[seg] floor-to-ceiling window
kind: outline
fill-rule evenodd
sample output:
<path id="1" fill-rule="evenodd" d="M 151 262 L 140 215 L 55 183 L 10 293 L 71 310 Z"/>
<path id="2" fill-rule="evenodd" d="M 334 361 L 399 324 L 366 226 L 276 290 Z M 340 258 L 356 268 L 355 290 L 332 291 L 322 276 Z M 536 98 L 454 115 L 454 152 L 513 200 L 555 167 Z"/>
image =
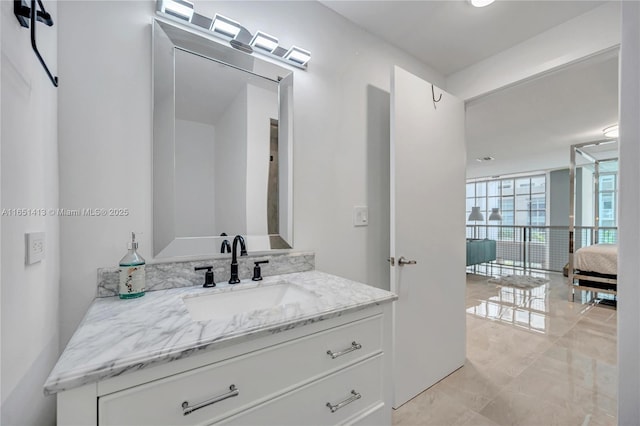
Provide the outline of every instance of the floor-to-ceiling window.
<path id="1" fill-rule="evenodd" d="M 613 227 L 617 226 L 617 173 L 611 172 L 612 173 L 602 174 L 599 177 L 599 226 L 606 227 Z"/>
<path id="2" fill-rule="evenodd" d="M 467 228 L 467 236 L 475 238 L 487 238 L 497 241 L 496 254 L 502 265 L 522 266 L 525 261 L 522 248 L 525 240 L 529 242 L 528 246 L 530 250 L 527 260 L 532 266 L 542 268 L 547 262 L 548 254 L 546 248 L 548 230 L 544 228 L 547 224 L 547 181 L 546 174 L 539 174 L 506 178 L 497 178 L 467 183 L 467 197 L 466 202 L 467 225 L 480 225 Z M 468 220 L 473 207 L 478 207 L 483 216 L 483 221 Z M 501 220 L 492 220 L 492 209 L 497 209 L 501 216 Z M 487 227 L 483 225 L 495 225 Z"/>
<path id="3" fill-rule="evenodd" d="M 546 189 L 546 175 L 541 173 L 536 175 L 513 178 L 491 179 L 474 182 L 468 182 L 466 188 L 466 216 L 468 225 L 481 224 L 536 226 L 544 226 L 547 222 Z M 483 221 L 468 221 L 471 210 L 474 206 L 480 207 L 480 211 L 484 217 Z M 492 223 L 489 219 L 493 208 L 498 208 L 503 220 Z"/>
<path id="4" fill-rule="evenodd" d="M 598 232 L 598 243 L 617 243 L 618 185 L 618 160 L 606 161 L 601 163 L 598 184 L 598 224 L 600 228 Z"/>

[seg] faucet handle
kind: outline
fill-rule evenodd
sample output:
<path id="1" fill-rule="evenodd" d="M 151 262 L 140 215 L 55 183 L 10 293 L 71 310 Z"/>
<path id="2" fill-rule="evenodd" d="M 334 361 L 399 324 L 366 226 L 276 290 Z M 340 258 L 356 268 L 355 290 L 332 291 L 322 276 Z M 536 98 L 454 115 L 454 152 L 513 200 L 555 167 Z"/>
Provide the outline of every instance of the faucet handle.
<path id="1" fill-rule="evenodd" d="M 213 266 L 203 266 L 201 267 L 195 267 L 194 269 L 195 271 L 204 270 L 206 269 L 207 271 L 205 274 L 205 281 L 203 285 L 203 287 L 209 288 L 210 287 L 215 287 L 216 285 L 214 281 L 214 274 L 212 270 Z"/>
<path id="2" fill-rule="evenodd" d="M 263 279 L 261 275 L 261 270 L 260 265 L 262 264 L 269 263 L 269 260 L 266 260 L 262 261 L 253 262 L 255 263 L 252 280 L 255 281 L 259 281 Z"/>

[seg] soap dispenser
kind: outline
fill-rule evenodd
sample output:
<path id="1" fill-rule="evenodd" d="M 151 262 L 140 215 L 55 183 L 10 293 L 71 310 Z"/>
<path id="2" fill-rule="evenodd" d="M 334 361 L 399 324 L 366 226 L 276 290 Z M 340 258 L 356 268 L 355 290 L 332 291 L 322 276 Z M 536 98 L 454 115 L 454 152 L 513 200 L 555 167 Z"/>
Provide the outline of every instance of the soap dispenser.
<path id="1" fill-rule="evenodd" d="M 138 244 L 135 240 L 135 233 L 131 232 L 131 241 L 128 245 L 128 252 L 120 261 L 119 265 L 120 269 L 120 274 L 119 295 L 120 299 L 129 299 L 143 296 L 145 292 L 145 260 L 137 252 Z"/>

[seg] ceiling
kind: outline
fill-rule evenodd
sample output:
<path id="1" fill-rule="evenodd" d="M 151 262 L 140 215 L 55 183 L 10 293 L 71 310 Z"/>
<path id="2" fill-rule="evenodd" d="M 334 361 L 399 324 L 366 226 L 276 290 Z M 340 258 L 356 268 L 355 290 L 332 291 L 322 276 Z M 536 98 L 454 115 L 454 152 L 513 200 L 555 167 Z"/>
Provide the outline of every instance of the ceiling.
<path id="1" fill-rule="evenodd" d="M 229 106 L 240 96 L 247 85 L 253 85 L 273 92 L 277 100 L 278 84 L 271 80 L 238 69 L 198 55 L 175 49 L 175 112 L 176 118 L 214 126 L 227 111 Z"/>
<path id="2" fill-rule="evenodd" d="M 483 176 L 507 173 L 516 166 L 521 172 L 569 166 L 569 145 L 604 139 L 602 129 L 618 122 L 618 58 L 616 52 L 596 57 L 545 76 L 477 99 L 466 104 L 466 127 L 468 175 Z M 495 157 L 493 161 L 480 163 L 475 160 L 487 156 Z"/>
<path id="3" fill-rule="evenodd" d="M 491 5 L 483 8 L 472 7 L 466 0 L 444 1 L 378 1 L 320 0 L 323 4 L 369 32 L 412 55 L 445 76 L 449 75 L 494 55 L 605 3 L 605 1 L 498 1 Z"/>
<path id="4" fill-rule="evenodd" d="M 569 167 L 569 145 L 602 139 L 602 128 L 618 122 L 618 52 L 608 52 L 542 76 L 528 80 L 469 101 L 466 105 L 467 177 L 482 177 Z M 446 1 L 363 1 L 321 0 L 322 3 L 364 29 L 417 58 L 446 77 L 604 4 L 606 1 L 498 1 L 484 8 L 473 8 L 466 0 Z M 477 162 L 476 157 L 494 156 L 494 161 Z"/>

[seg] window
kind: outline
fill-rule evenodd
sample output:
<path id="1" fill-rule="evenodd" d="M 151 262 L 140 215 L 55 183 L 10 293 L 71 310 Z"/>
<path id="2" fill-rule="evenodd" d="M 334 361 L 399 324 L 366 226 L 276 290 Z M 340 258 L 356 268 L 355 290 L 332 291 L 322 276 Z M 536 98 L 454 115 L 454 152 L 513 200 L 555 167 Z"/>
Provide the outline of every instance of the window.
<path id="1" fill-rule="evenodd" d="M 466 189 L 466 217 L 468 217 L 473 206 L 479 206 L 485 220 L 481 224 L 536 226 L 545 226 L 547 222 L 546 199 L 546 174 L 524 177 L 487 180 L 479 182 L 468 182 Z M 492 208 L 499 208 L 502 218 L 501 222 L 492 222 L 488 220 Z M 467 225 L 474 225 L 475 221 L 467 221 Z"/>
<path id="2" fill-rule="evenodd" d="M 599 205 L 598 211 L 599 221 L 599 226 L 604 227 L 617 227 L 617 173 L 613 172 L 599 174 L 599 200 L 598 198 Z"/>

